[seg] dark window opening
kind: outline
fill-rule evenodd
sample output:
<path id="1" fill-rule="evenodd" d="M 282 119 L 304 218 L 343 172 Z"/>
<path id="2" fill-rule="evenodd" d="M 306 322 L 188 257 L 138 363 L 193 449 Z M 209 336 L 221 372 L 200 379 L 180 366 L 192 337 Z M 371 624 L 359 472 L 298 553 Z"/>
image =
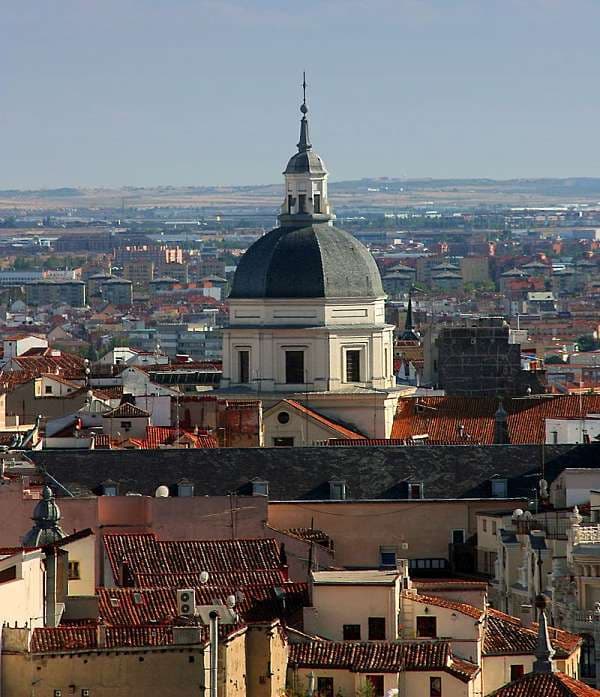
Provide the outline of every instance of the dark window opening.
<path id="1" fill-rule="evenodd" d="M 366 681 L 371 684 L 372 689 L 372 693 L 373 697 L 383 697 L 384 693 L 384 675 L 366 675 Z"/>
<path id="2" fill-rule="evenodd" d="M 53 393 L 53 389 L 51 385 L 46 385 L 45 388 L 45 394 L 51 394 Z"/>
<path id="3" fill-rule="evenodd" d="M 298 209 L 299 213 L 305 213 L 306 211 L 306 194 L 299 194 L 298 198 L 299 202 L 299 204 Z"/>
<path id="4" fill-rule="evenodd" d="M 126 431 L 129 431 L 132 427 L 132 422 L 130 421 L 121 421 L 121 428 Z"/>
<path id="5" fill-rule="evenodd" d="M 512 664 L 510 667 L 510 682 L 514 681 L 523 677 L 524 673 L 524 664 Z"/>
<path id="6" fill-rule="evenodd" d="M 368 617 L 368 626 L 369 640 L 386 640 L 386 622 L 384 617 Z"/>
<path id="7" fill-rule="evenodd" d="M 344 624 L 343 627 L 343 639 L 348 641 L 353 640 L 360 641 L 361 637 L 361 628 L 359 624 Z"/>
<path id="8" fill-rule="evenodd" d="M 416 483 L 414 484 L 409 484 L 409 499 L 423 499 L 423 487 L 422 483 Z"/>
<path id="9" fill-rule="evenodd" d="M 329 677 L 317 677 L 317 689 L 318 697 L 334 697 L 334 693 L 333 678 Z"/>
<path id="10" fill-rule="evenodd" d="M 273 437 L 273 447 L 294 447 L 294 437 Z"/>
<path id="11" fill-rule="evenodd" d="M 580 663 L 580 671 L 581 677 L 590 679 L 596 677 L 595 645 L 594 638 L 590 635 L 586 633 L 583 637 L 583 643 L 581 648 Z"/>
<path id="12" fill-rule="evenodd" d="M 465 544 L 465 531 L 462 529 L 453 529 L 452 532 L 452 544 L 456 545 Z"/>
<path id="13" fill-rule="evenodd" d="M 246 385 L 249 381 L 249 351 L 239 351 L 239 382 Z"/>
<path id="14" fill-rule="evenodd" d="M 442 697 L 442 682 L 441 677 L 430 677 L 430 688 L 429 697 Z"/>
<path id="15" fill-rule="evenodd" d="M 397 561 L 396 552 L 394 551 L 380 551 L 380 562 L 381 566 L 387 567 L 396 568 Z"/>
<path id="16" fill-rule="evenodd" d="M 293 209 L 293 197 L 292 195 L 288 195 L 287 199 L 287 203 L 288 213 L 291 214 Z"/>
<path id="17" fill-rule="evenodd" d="M 416 621 L 417 638 L 437 638 L 437 620 L 435 616 L 424 615 L 426 616 L 417 616 Z"/>
<path id="18" fill-rule="evenodd" d="M 16 573 L 17 569 L 16 566 L 12 566 L 0 571 L 0 583 L 11 581 L 16 579 Z"/>
<path id="19" fill-rule="evenodd" d="M 313 199 L 314 213 L 319 214 L 321 213 L 321 198 L 320 194 L 317 193 L 313 195 Z"/>
<path id="20" fill-rule="evenodd" d="M 360 382 L 360 350 L 350 350 L 346 352 L 346 382 Z"/>
<path id="21" fill-rule="evenodd" d="M 304 351 L 285 351 L 285 375 L 286 383 L 291 384 L 300 384 L 304 383 Z"/>

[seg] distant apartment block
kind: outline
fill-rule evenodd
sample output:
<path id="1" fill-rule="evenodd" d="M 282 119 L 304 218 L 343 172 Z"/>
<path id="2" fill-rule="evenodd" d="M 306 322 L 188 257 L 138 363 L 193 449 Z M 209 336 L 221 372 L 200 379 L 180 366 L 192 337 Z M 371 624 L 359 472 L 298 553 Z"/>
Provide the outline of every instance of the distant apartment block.
<path id="1" fill-rule="evenodd" d="M 72 307 L 84 307 L 86 304 L 86 285 L 83 281 L 73 280 L 48 280 L 44 279 L 39 281 L 30 282 L 25 285 L 25 294 L 27 304 L 32 306 L 49 305 L 54 305 L 58 306 L 66 304 Z"/>

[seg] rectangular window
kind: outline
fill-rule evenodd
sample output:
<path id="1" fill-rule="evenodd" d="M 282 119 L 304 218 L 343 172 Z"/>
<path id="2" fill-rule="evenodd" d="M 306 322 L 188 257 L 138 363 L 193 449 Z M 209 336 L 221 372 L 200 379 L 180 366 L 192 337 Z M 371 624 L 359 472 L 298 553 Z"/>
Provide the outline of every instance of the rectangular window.
<path id="1" fill-rule="evenodd" d="M 292 350 L 294 351 L 285 351 L 285 381 L 289 384 L 304 384 L 304 351 Z"/>
<path id="2" fill-rule="evenodd" d="M 0 571 L 0 583 L 4 583 L 9 581 L 16 580 L 17 576 L 17 566 L 12 566 Z"/>
<path id="3" fill-rule="evenodd" d="M 396 568 L 397 562 L 396 550 L 388 550 L 382 549 L 380 552 L 380 565 L 384 567 Z"/>
<path id="4" fill-rule="evenodd" d="M 45 394 L 51 394 L 53 393 L 53 389 L 51 385 L 46 385 L 45 388 Z"/>
<path id="5" fill-rule="evenodd" d="M 366 681 L 371 684 L 372 692 L 373 697 L 383 697 L 384 693 L 384 675 L 366 675 Z"/>
<path id="6" fill-rule="evenodd" d="M 497 525 L 496 521 L 492 521 L 492 534 L 495 535 L 497 534 Z"/>
<path id="7" fill-rule="evenodd" d="M 305 213 L 306 211 L 306 194 L 299 194 L 298 198 L 299 202 L 298 211 L 300 213 Z"/>
<path id="8" fill-rule="evenodd" d="M 346 353 L 346 382 L 360 382 L 361 375 L 360 366 L 360 358 L 361 350 L 348 350 Z"/>
<path id="9" fill-rule="evenodd" d="M 487 532 L 487 520 L 484 518 L 482 522 L 482 528 L 483 532 Z"/>
<path id="10" fill-rule="evenodd" d="M 524 664 L 512 664 L 510 667 L 510 682 L 520 679 L 524 676 Z"/>
<path id="11" fill-rule="evenodd" d="M 344 624 L 343 627 L 343 639 L 347 641 L 353 640 L 360 641 L 361 637 L 361 628 L 359 624 Z"/>
<path id="12" fill-rule="evenodd" d="M 345 481 L 329 481 L 330 493 L 330 499 L 335 500 L 346 500 L 346 485 Z"/>
<path id="13" fill-rule="evenodd" d="M 437 621 L 435 616 L 423 615 L 425 616 L 417 616 L 416 621 L 417 638 L 437 638 Z"/>
<path id="14" fill-rule="evenodd" d="M 293 196 L 290 194 L 288 194 L 287 199 L 287 204 L 288 214 L 291 214 L 293 211 Z"/>
<path id="15" fill-rule="evenodd" d="M 68 580 L 80 580 L 80 563 L 77 561 L 68 561 Z"/>
<path id="16" fill-rule="evenodd" d="M 333 678 L 329 677 L 317 677 L 317 689 L 318 697 L 334 697 L 334 691 Z"/>
<path id="17" fill-rule="evenodd" d="M 409 499 L 423 499 L 423 483 L 409 483 Z"/>
<path id="18" fill-rule="evenodd" d="M 495 478 L 491 480 L 492 497 L 497 498 L 507 498 L 507 483 L 508 483 L 506 478 Z"/>
<path id="19" fill-rule="evenodd" d="M 441 677 L 430 677 L 430 686 L 429 697 L 442 697 L 442 681 Z"/>
<path id="20" fill-rule="evenodd" d="M 368 640 L 386 640 L 386 622 L 385 617 L 368 617 Z"/>
<path id="21" fill-rule="evenodd" d="M 243 384 L 247 384 L 249 381 L 249 351 L 244 350 L 238 352 L 239 370 L 239 383 Z"/>
<path id="22" fill-rule="evenodd" d="M 464 529 L 453 529 L 452 532 L 452 544 L 457 545 L 461 545 L 465 543 L 465 533 Z"/>
<path id="23" fill-rule="evenodd" d="M 389 371 L 388 360 L 388 347 L 384 348 L 384 377 L 387 377 Z"/>
<path id="24" fill-rule="evenodd" d="M 314 213 L 316 214 L 320 214 L 321 212 L 321 198 L 320 194 L 316 193 L 313 195 L 313 199 Z"/>
<path id="25" fill-rule="evenodd" d="M 130 421 L 121 421 L 121 428 L 126 431 L 128 431 L 130 430 L 132 426 L 132 422 Z"/>
<path id="26" fill-rule="evenodd" d="M 294 437 L 273 437 L 273 447 L 294 447 Z"/>

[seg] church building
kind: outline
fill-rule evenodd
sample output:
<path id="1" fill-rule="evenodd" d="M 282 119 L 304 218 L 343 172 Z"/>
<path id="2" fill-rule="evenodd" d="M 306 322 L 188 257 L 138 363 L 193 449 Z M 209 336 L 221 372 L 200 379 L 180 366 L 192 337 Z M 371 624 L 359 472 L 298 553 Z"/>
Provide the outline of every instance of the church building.
<path id="1" fill-rule="evenodd" d="M 224 332 L 222 392 L 261 398 L 266 409 L 286 398 L 291 398 L 370 437 L 389 437 L 399 393 L 393 371 L 393 326 L 385 323 L 385 296 L 378 268 L 369 250 L 349 233 L 334 226 L 335 216 L 329 201 L 327 186 L 328 174 L 322 159 L 311 147 L 305 91 L 297 151 L 290 159 L 284 172 L 285 194 L 278 220 L 280 225 L 255 242 L 240 259 L 229 296 L 230 322 Z"/>

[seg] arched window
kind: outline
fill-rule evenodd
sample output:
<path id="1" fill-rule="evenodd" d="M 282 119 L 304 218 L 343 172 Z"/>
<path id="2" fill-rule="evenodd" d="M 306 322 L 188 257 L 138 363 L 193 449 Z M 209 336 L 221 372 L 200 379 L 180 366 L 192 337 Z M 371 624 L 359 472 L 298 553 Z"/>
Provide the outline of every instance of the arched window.
<path id="1" fill-rule="evenodd" d="M 580 667 L 580 674 L 581 678 L 596 678 L 595 644 L 593 636 L 586 634 L 583 637 L 583 644 L 581 648 Z"/>

